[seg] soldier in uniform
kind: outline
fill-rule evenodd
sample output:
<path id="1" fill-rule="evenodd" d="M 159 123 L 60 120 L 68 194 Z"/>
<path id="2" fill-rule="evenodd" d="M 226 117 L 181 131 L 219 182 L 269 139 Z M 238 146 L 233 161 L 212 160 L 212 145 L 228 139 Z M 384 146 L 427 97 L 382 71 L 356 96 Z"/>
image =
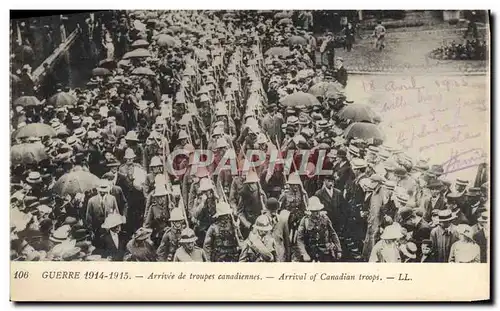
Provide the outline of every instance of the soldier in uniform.
<path id="1" fill-rule="evenodd" d="M 169 220 L 171 225 L 165 232 L 161 240 L 160 245 L 157 250 L 157 254 L 160 261 L 165 261 L 169 262 L 173 261 L 173 257 L 175 253 L 179 246 L 179 241 L 181 237 L 181 233 L 184 228 L 186 223 L 182 209 L 180 207 L 172 210 L 170 214 L 170 218 Z"/>
<path id="2" fill-rule="evenodd" d="M 143 227 L 153 229 L 152 238 L 155 245 L 158 245 L 159 240 L 168 224 L 167 223 L 170 216 L 170 199 L 166 187 L 166 182 L 163 175 L 157 175 L 155 179 L 155 190 L 148 196 L 145 210 L 145 214 Z"/>
<path id="3" fill-rule="evenodd" d="M 254 171 L 249 171 L 240 192 L 240 196 L 237 209 L 237 215 L 241 223 L 241 230 L 243 237 L 247 237 L 255 220 L 261 213 L 265 206 L 267 199 L 266 195 L 259 185 L 259 179 L 257 175 Z"/>
<path id="4" fill-rule="evenodd" d="M 330 220 L 325 212 L 321 212 L 324 206 L 317 197 L 313 196 L 309 199 L 308 208 L 307 206 L 308 213 L 301 220 L 297 233 L 297 243 L 302 260 L 307 262 L 312 260 L 320 262 L 331 262 L 338 260 L 342 257 L 342 251 L 339 239 Z"/>
<path id="5" fill-rule="evenodd" d="M 290 232 L 290 245 L 292 250 L 291 255 L 292 260 L 299 261 L 299 252 L 297 248 L 297 231 L 300 221 L 304 217 L 306 209 L 306 202 L 307 196 L 302 189 L 299 175 L 295 174 L 291 174 L 287 182 L 288 187 L 289 187 L 279 199 L 280 205 L 280 210 L 286 210 L 290 212 L 288 219 L 288 225 Z"/>
<path id="6" fill-rule="evenodd" d="M 149 165 L 150 171 L 147 175 L 146 178 L 143 189 L 144 196 L 146 197 L 153 191 L 155 178 L 158 174 L 162 174 L 163 172 L 163 165 L 161 160 L 159 156 L 154 156 L 151 160 Z"/>
<path id="7" fill-rule="evenodd" d="M 190 213 L 191 221 L 194 227 L 194 231 L 199 239 L 198 242 L 203 244 L 207 230 L 213 221 L 213 217 L 216 212 L 216 205 L 218 201 L 218 197 L 216 196 L 214 187 L 213 183 L 210 178 L 205 177 L 200 180 L 197 196 L 194 201 L 193 207 Z"/>
<path id="8" fill-rule="evenodd" d="M 216 213 L 213 218 L 216 218 L 216 222 L 209 226 L 206 234 L 203 246 L 204 251 L 211 262 L 238 262 L 240 251 L 240 246 L 239 244 L 243 239 L 240 232 L 234 223 L 233 212 L 229 204 L 225 202 L 221 202 L 216 205 Z"/>
<path id="9" fill-rule="evenodd" d="M 197 167 L 197 169 L 195 173 L 192 177 L 191 183 L 188 194 L 188 201 L 187 199 L 188 207 L 188 211 L 190 211 L 194 208 L 195 199 L 198 193 L 198 187 L 199 189 L 201 179 L 208 177 L 209 177 L 209 172 L 207 168 L 205 167 Z"/>
<path id="10" fill-rule="evenodd" d="M 209 260 L 202 248 L 196 246 L 196 242 L 198 239 L 193 230 L 189 228 L 184 228 L 181 233 L 181 237 L 179 241 L 180 247 L 175 251 L 173 262 L 208 262 Z"/>
<path id="11" fill-rule="evenodd" d="M 275 262 L 277 257 L 275 247 L 275 241 L 273 237 L 270 233 L 272 229 L 269 219 L 266 215 L 260 215 L 256 220 L 252 231 L 244 242 L 242 248 L 239 260 L 241 262 Z"/>

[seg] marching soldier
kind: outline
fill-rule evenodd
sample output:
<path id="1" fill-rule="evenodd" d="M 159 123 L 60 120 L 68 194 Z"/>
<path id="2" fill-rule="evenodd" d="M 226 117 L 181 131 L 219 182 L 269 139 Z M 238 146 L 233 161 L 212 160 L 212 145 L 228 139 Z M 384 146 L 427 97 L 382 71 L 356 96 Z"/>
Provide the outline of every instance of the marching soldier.
<path id="1" fill-rule="evenodd" d="M 166 187 L 166 183 L 165 179 L 163 175 L 157 175 L 155 179 L 155 188 L 153 192 L 148 196 L 145 211 L 144 223 L 143 227 L 148 228 L 152 228 L 153 230 L 152 238 L 156 245 L 159 245 L 155 242 L 157 242 L 163 234 L 167 224 L 170 214 L 170 199 Z"/>
<path id="2" fill-rule="evenodd" d="M 203 246 L 204 251 L 211 262 L 238 262 L 240 251 L 240 246 L 239 244 L 243 239 L 240 232 L 237 228 L 233 218 L 233 212 L 228 203 L 221 202 L 216 205 L 217 213 L 213 216 L 217 220 L 208 228 Z"/>
<path id="3" fill-rule="evenodd" d="M 313 196 L 309 199 L 309 201 L 307 209 L 309 213 L 304 216 L 300 222 L 297 234 L 297 244 L 303 261 L 333 262 L 340 259 L 342 255 L 342 251 L 339 239 L 330 220 L 325 212 L 321 212 L 324 206 L 317 197 Z"/>
<path id="4" fill-rule="evenodd" d="M 265 207 L 265 203 L 267 199 L 266 195 L 261 188 L 259 184 L 259 179 L 257 175 L 254 171 L 250 171 L 244 182 L 243 186 L 240 192 L 240 196 L 237 211 L 238 218 L 240 219 L 242 233 L 244 237 L 248 236 L 252 225 Z"/>
<path id="5" fill-rule="evenodd" d="M 205 177 L 200 180 L 197 196 L 195 199 L 192 210 L 190 211 L 190 215 L 193 226 L 197 236 L 199 238 L 198 242 L 203 244 L 207 230 L 213 221 L 213 217 L 216 213 L 216 205 L 218 201 L 218 197 L 216 196 L 214 186 L 212 181 L 207 177 Z"/>
<path id="6" fill-rule="evenodd" d="M 173 261 L 174 254 L 179 247 L 180 246 L 179 241 L 181 237 L 181 233 L 185 226 L 185 220 L 183 212 L 180 207 L 172 210 L 170 214 L 170 220 L 171 227 L 166 230 L 161 240 L 160 245 L 157 250 L 157 254 L 160 261 L 165 261 L 169 262 Z"/>
<path id="7" fill-rule="evenodd" d="M 242 251 L 239 260 L 241 262 L 275 262 L 277 257 L 275 247 L 275 241 L 270 232 L 272 229 L 269 219 L 266 215 L 260 215 L 256 220 L 252 231 L 243 244 Z"/>
<path id="8" fill-rule="evenodd" d="M 144 196 L 146 197 L 153 191 L 154 187 L 155 178 L 158 174 L 162 174 L 163 172 L 163 165 L 161 160 L 159 156 L 154 156 L 151 160 L 150 165 L 149 163 L 150 172 L 147 174 L 143 189 Z"/>
<path id="9" fill-rule="evenodd" d="M 198 239 L 193 230 L 189 228 L 182 229 L 181 238 L 179 241 L 180 247 L 175 251 L 173 262 L 208 262 L 209 260 L 206 255 L 202 248 L 196 246 L 196 242 Z"/>

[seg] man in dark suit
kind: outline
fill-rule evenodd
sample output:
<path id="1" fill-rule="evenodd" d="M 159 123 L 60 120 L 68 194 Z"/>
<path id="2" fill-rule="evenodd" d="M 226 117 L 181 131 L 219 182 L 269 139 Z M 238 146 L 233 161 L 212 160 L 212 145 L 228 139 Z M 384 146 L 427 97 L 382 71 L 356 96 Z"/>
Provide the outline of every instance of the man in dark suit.
<path id="1" fill-rule="evenodd" d="M 93 241 L 99 245 L 99 238 L 101 234 L 101 226 L 105 220 L 108 215 L 114 213 L 118 213 L 118 206 L 115 197 L 109 194 L 110 188 L 109 181 L 103 180 L 97 189 L 98 190 L 98 194 L 90 198 L 87 205 L 86 216 L 86 225 L 91 229 L 94 234 L 95 240 Z"/>
<path id="2" fill-rule="evenodd" d="M 329 68 L 332 69 L 334 68 L 335 50 L 334 38 L 331 32 L 329 32 L 323 42 L 320 48 L 320 52 L 324 55 L 326 56 Z"/>
<path id="3" fill-rule="evenodd" d="M 339 57 L 337 57 L 335 63 L 335 67 L 334 76 L 335 80 L 341 84 L 342 86 L 346 87 L 348 78 L 348 74 L 346 69 L 343 66 L 343 58 Z"/>
<path id="4" fill-rule="evenodd" d="M 334 187 L 334 177 L 331 175 L 326 175 L 324 181 L 323 186 L 320 190 L 316 191 L 315 196 L 319 198 L 320 202 L 324 205 L 324 209 L 329 217 L 336 232 L 341 233 L 345 222 L 345 213 L 346 203 L 343 197 L 342 192 Z"/>
<path id="5" fill-rule="evenodd" d="M 126 250 L 126 246 L 128 241 L 126 234 L 121 231 L 121 226 L 123 223 L 123 219 L 121 215 L 115 213 L 108 216 L 101 227 L 107 231 L 100 237 L 102 242 L 98 250 L 103 258 L 109 258 L 113 261 L 122 261 Z"/>
<path id="6" fill-rule="evenodd" d="M 116 117 L 112 116 L 107 119 L 107 125 L 104 131 L 104 132 L 108 138 L 112 136 L 118 139 L 125 136 L 126 134 L 126 129 L 123 127 L 116 124 Z"/>
<path id="7" fill-rule="evenodd" d="M 477 221 L 478 221 L 477 225 L 479 229 L 473 236 L 474 241 L 479 245 L 480 249 L 480 259 L 481 263 L 486 263 L 487 261 L 488 253 L 488 241 L 487 237 L 488 229 L 488 217 L 487 212 L 483 212 Z"/>
<path id="8" fill-rule="evenodd" d="M 109 180 L 111 184 L 111 188 L 109 193 L 113 196 L 114 196 L 117 202 L 119 213 L 122 215 L 127 215 L 128 205 L 128 203 L 124 194 L 122 188 L 114 183 L 115 176 L 116 175 L 111 172 L 107 172 L 109 173 L 104 174 L 103 179 Z"/>
<path id="9" fill-rule="evenodd" d="M 333 167 L 335 179 L 335 187 L 342 192 L 345 188 L 346 184 L 351 180 L 354 179 L 354 174 L 351 167 L 350 163 L 347 159 L 347 154 L 345 150 L 338 150 L 337 155 L 338 161 L 334 165 L 334 169 Z"/>
<path id="10" fill-rule="evenodd" d="M 421 217 L 410 207 L 405 206 L 399 210 L 399 214 L 401 218 L 401 225 L 406 228 L 408 232 L 411 232 L 411 241 L 417 245 L 417 257 L 420 257 L 421 253 L 421 245 L 423 240 L 430 238 L 430 233 L 431 229 L 428 223 Z"/>
<path id="11" fill-rule="evenodd" d="M 423 216 L 424 220 L 428 222 L 431 221 L 431 211 L 435 209 L 442 210 L 446 209 L 446 206 L 444 196 L 442 192 L 444 187 L 443 183 L 439 180 L 435 180 L 430 182 L 427 186 L 431 193 L 431 196 L 426 197 L 423 199 L 422 208 Z"/>

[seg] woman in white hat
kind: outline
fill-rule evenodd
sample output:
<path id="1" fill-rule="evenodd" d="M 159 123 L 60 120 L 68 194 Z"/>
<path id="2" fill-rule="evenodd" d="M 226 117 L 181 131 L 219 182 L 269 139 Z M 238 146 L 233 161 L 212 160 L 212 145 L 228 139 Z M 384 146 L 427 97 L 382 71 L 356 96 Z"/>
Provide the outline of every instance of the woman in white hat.
<path id="1" fill-rule="evenodd" d="M 154 262 L 156 262 L 158 257 L 157 256 L 156 251 L 151 240 L 152 229 L 140 227 L 133 235 L 131 240 L 127 243 L 126 248 L 126 253 L 124 257 L 124 261 Z"/>
<path id="2" fill-rule="evenodd" d="M 388 262 L 397 263 L 401 262 L 400 250 L 398 249 L 397 241 L 404 236 L 401 231 L 401 227 L 395 224 L 392 224 L 386 227 L 381 235 L 381 240 L 376 243 L 373 247 L 369 260 L 369 262 L 385 263 Z"/>
<path id="3" fill-rule="evenodd" d="M 204 251 L 200 247 L 196 246 L 196 242 L 198 239 L 193 230 L 189 228 L 185 228 L 181 233 L 181 237 L 179 241 L 180 246 L 175 253 L 173 259 L 174 262 L 208 262 L 209 260 Z"/>
<path id="4" fill-rule="evenodd" d="M 465 263 L 480 263 L 480 248 L 478 244 L 474 241 L 473 236 L 473 232 L 471 227 L 465 224 L 458 224 L 457 229 L 459 236 L 459 240 L 452 244 L 451 248 L 448 262 Z"/>
<path id="5" fill-rule="evenodd" d="M 239 260 L 241 262 L 275 262 L 277 257 L 275 244 L 277 244 L 270 232 L 272 228 L 269 217 L 265 215 L 258 216 L 253 226 L 253 228 L 248 237 L 243 244 Z"/>

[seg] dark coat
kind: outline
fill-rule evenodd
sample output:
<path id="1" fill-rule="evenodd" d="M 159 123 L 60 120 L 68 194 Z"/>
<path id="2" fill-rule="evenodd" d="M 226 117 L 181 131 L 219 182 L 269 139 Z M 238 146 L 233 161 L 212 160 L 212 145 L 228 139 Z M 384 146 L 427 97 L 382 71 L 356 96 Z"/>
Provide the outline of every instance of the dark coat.
<path id="1" fill-rule="evenodd" d="M 332 198 L 324 187 L 315 193 L 315 197 L 316 195 L 324 206 L 324 210 L 331 221 L 336 232 L 342 232 L 343 227 L 345 223 L 346 215 L 346 203 L 344 199 L 340 190 L 334 188 L 332 194 Z"/>
<path id="2" fill-rule="evenodd" d="M 334 72 L 334 78 L 341 84 L 345 87 L 347 85 L 348 75 L 347 70 L 343 67 L 341 67 Z"/>
<path id="3" fill-rule="evenodd" d="M 114 243 L 110 233 L 107 232 L 101 236 L 102 245 L 98 252 L 103 258 L 111 257 L 112 261 L 122 261 L 125 253 L 128 240 L 124 232 L 119 232 L 118 235 L 118 248 Z"/>
<path id="4" fill-rule="evenodd" d="M 480 259 L 481 263 L 485 263 L 487 262 L 488 252 L 487 254 L 488 248 L 488 242 L 483 230 L 480 230 L 474 234 L 473 238 L 475 242 L 479 245 L 480 249 Z"/>

